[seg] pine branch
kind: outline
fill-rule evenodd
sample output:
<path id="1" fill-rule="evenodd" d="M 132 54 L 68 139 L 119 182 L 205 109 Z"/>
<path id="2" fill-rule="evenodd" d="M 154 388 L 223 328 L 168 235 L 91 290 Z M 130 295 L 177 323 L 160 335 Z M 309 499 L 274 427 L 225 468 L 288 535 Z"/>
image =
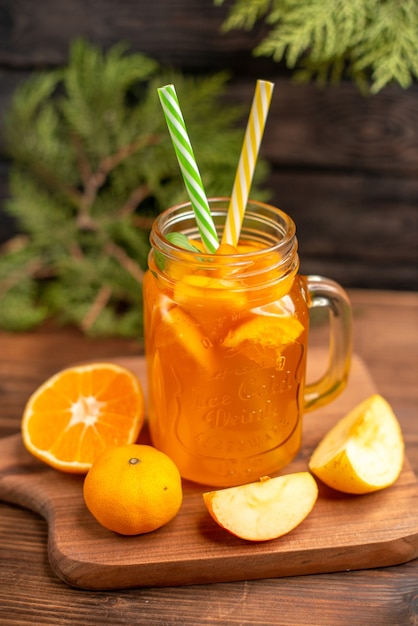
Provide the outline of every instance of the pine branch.
<path id="1" fill-rule="evenodd" d="M 72 45 L 68 66 L 59 71 L 41 74 L 24 84 L 16 91 L 6 123 L 7 142 L 12 164 L 10 171 L 10 198 L 5 205 L 6 211 L 13 216 L 24 236 L 0 255 L 0 327 L 10 330 L 27 329 L 52 316 L 64 323 L 74 324 L 90 335 L 105 334 L 142 337 L 142 298 L 141 287 L 149 250 L 149 232 L 153 220 L 162 209 L 188 199 L 158 98 L 157 87 L 173 81 L 182 102 L 182 108 L 208 195 L 228 195 L 231 191 L 242 141 L 244 121 L 239 108 L 221 105 L 228 77 L 224 73 L 202 78 L 188 77 L 161 69 L 156 62 L 140 54 L 128 54 L 125 46 L 116 46 L 106 53 L 81 40 Z M 252 194 L 256 198 L 266 197 L 257 186 L 266 173 L 266 164 L 259 158 Z"/>
<path id="2" fill-rule="evenodd" d="M 403 88 L 409 87 L 418 77 L 418 3 L 413 0 L 349 0 L 272 0 L 236 0 L 232 6 L 223 27 L 224 31 L 239 28 L 251 29 L 262 18 L 269 28 L 268 34 L 254 50 L 255 55 L 272 57 L 275 62 L 283 62 L 294 72 L 297 79 L 306 82 L 316 78 L 320 83 L 335 82 L 346 76 L 351 78 L 363 89 L 368 82 L 371 92 L 376 93 L 391 83 L 397 83 Z M 216 5 L 223 4 L 223 0 L 215 0 Z"/>
<path id="3" fill-rule="evenodd" d="M 107 242 L 104 248 L 104 252 L 108 255 L 116 259 L 119 264 L 137 281 L 139 286 L 141 285 L 143 279 L 144 273 L 140 267 L 127 255 L 123 249 L 116 245 L 112 242 Z"/>
<path id="4" fill-rule="evenodd" d="M 142 203 L 146 198 L 150 196 L 151 192 L 150 186 L 146 184 L 143 184 L 133 190 L 126 202 L 120 208 L 118 211 L 118 216 L 121 218 L 127 217 L 134 213 L 136 207 Z M 151 228 L 151 224 L 148 220 L 144 219 L 142 220 L 136 220 L 137 227 L 148 230 Z"/>
<path id="5" fill-rule="evenodd" d="M 95 322 L 105 308 L 111 298 L 112 292 L 108 286 L 103 286 L 100 290 L 96 298 L 93 302 L 91 307 L 86 314 L 81 320 L 80 325 L 84 332 L 89 333 Z"/>
<path id="6" fill-rule="evenodd" d="M 238 29 L 242 28 L 246 30 L 251 30 L 259 19 L 268 14 L 272 0 L 237 0 L 234 6 L 230 11 L 228 16 L 222 28 L 226 32 L 233 29 Z M 221 6 L 225 0 L 214 0 L 215 5 Z"/>
<path id="7" fill-rule="evenodd" d="M 386 85 L 396 81 L 402 88 L 408 88 L 418 76 L 418 4 L 413 0 L 406 0 L 401 3 L 379 3 L 379 10 L 377 18 L 372 24 L 368 33 L 368 37 L 361 42 L 353 55 L 355 69 L 362 70 L 369 66 L 372 68 L 372 75 L 373 79 L 372 92 L 376 93 Z"/>
<path id="8" fill-rule="evenodd" d="M 40 258 L 31 258 L 24 265 L 20 266 L 9 274 L 9 275 L 0 282 L 0 300 L 4 298 L 7 293 L 12 290 L 15 286 L 20 284 L 22 280 L 28 277 L 35 278 L 39 272 L 39 271 L 43 269 L 43 265 Z"/>
<path id="9" fill-rule="evenodd" d="M 89 209 L 93 204 L 101 187 L 107 182 L 108 177 L 112 171 L 126 159 L 147 146 L 153 145 L 160 139 L 154 135 L 147 137 L 139 137 L 127 145 L 120 147 L 116 153 L 104 157 L 98 166 L 97 170 L 92 172 L 89 166 L 90 176 L 86 176 L 88 160 L 84 156 L 79 154 L 84 165 L 84 190 L 80 197 L 79 212 L 80 222 L 85 226 L 91 221 L 88 217 Z"/>

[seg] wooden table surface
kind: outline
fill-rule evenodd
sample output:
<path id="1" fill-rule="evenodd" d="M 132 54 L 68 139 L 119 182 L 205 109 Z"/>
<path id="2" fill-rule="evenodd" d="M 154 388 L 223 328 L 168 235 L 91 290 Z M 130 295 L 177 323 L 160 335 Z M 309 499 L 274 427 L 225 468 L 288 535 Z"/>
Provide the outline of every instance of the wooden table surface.
<path id="1" fill-rule="evenodd" d="M 418 624 L 418 559 L 399 566 L 361 571 L 172 588 L 149 588 L 104 592 L 81 591 L 68 586 L 54 575 L 48 562 L 46 522 L 37 514 L 13 505 L 0 502 L 0 624 L 5 625 L 25 624 L 48 625 L 125 624 L 163 625 L 250 624 L 289 626 L 329 626 L 349 625 L 398 626 Z M 392 405 L 401 423 L 406 443 L 406 452 L 414 470 L 418 475 L 418 293 L 349 290 L 354 316 L 354 350 L 363 360 L 375 381 L 377 389 Z M 140 348 L 134 340 L 90 340 L 75 331 L 48 329 L 21 335 L 0 334 L 0 438 L 18 432 L 22 410 L 29 395 L 42 381 L 61 368 L 78 361 L 137 355 Z"/>

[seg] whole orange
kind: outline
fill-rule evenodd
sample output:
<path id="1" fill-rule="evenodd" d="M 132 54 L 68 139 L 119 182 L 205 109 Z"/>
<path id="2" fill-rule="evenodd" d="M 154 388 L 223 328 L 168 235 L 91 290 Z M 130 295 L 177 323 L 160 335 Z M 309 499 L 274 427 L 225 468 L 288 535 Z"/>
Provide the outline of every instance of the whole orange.
<path id="1" fill-rule="evenodd" d="M 153 531 L 166 524 L 176 516 L 182 504 L 182 486 L 180 474 L 174 462 L 166 455 L 152 446 L 139 444 L 131 444 L 120 446 L 112 446 L 98 456 L 85 478 L 83 488 L 84 500 L 89 510 L 99 523 L 106 528 L 123 535 L 135 535 Z"/>

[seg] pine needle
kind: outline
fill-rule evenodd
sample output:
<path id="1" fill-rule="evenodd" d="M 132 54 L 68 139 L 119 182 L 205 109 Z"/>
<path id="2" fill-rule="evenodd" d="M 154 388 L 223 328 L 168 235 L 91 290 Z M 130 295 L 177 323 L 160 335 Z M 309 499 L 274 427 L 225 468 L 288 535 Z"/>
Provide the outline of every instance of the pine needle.
<path id="1" fill-rule="evenodd" d="M 72 44 L 68 65 L 61 70 L 36 75 L 17 89 L 7 116 L 6 130 L 8 150 L 12 163 L 10 171 L 10 197 L 4 208 L 14 218 L 23 236 L 13 245 L 5 246 L 0 257 L 0 327 L 7 330 L 20 330 L 35 327 L 48 317 L 77 326 L 90 335 L 118 335 L 142 338 L 142 281 L 149 250 L 149 232 L 153 219 L 164 208 L 188 199 L 157 95 L 157 87 L 170 82 L 176 84 L 208 195 L 227 195 L 231 191 L 242 140 L 243 110 L 221 104 L 228 78 L 224 73 L 197 78 L 167 71 L 155 61 L 139 53 L 130 54 L 125 45 L 117 45 L 106 53 L 80 39 Z M 257 186 L 264 177 L 267 168 L 260 158 L 252 195 L 263 198 Z"/>
<path id="2" fill-rule="evenodd" d="M 235 0 L 223 25 L 223 30 L 240 29 L 251 30 L 260 19 L 268 26 L 268 33 L 253 52 L 257 56 L 267 56 L 278 62 L 283 62 L 294 72 L 297 80 L 307 82 L 315 79 L 320 83 L 337 82 L 345 77 L 352 78 L 363 91 L 367 83 L 372 94 L 393 83 L 407 89 L 418 76 L 418 3 L 414 0 L 332 0 Z M 223 4 L 224 0 L 215 0 L 215 4 Z"/>

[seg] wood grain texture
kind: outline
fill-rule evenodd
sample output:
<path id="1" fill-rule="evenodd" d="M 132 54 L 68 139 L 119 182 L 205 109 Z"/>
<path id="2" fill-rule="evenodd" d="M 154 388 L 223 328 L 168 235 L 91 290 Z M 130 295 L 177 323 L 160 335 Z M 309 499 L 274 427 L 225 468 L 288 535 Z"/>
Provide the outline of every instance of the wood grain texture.
<path id="1" fill-rule="evenodd" d="M 315 171 L 325 169 L 331 171 L 341 171 L 349 175 L 358 172 L 392 172 L 404 177 L 413 177 L 418 159 L 418 115 L 417 110 L 418 84 L 405 91 L 395 87 L 388 87 L 377 95 L 368 97 L 361 94 L 356 86 L 347 82 L 320 89 L 315 84 L 299 85 L 279 76 L 277 71 L 271 70 L 268 75 L 275 83 L 274 95 L 269 112 L 268 123 L 262 145 L 262 152 L 273 165 L 284 167 L 311 168 Z M 232 82 L 229 97 L 232 102 L 249 102 L 254 88 L 254 81 L 244 77 L 237 77 Z"/>
<path id="2" fill-rule="evenodd" d="M 260 153 L 271 163 L 273 169 L 302 171 L 310 170 L 314 174 L 324 171 L 340 173 L 349 176 L 364 173 L 374 178 L 384 173 L 395 178 L 416 180 L 416 169 L 418 162 L 418 115 L 417 110 L 418 84 L 404 92 L 392 86 L 373 97 L 364 97 L 353 84 L 344 83 L 336 87 L 319 88 L 314 85 L 297 85 L 282 77 L 279 70 L 270 67 L 270 71 L 262 76 L 275 82 L 275 89 Z M 235 75 L 228 84 L 224 103 L 239 104 L 249 109 L 254 91 L 255 81 L 253 77 Z M 6 113 L 16 86 L 29 78 L 29 71 L 18 72 L 10 70 L 0 72 L 0 112 Z M 0 126 L 0 152 L 4 152 L 3 128 Z M 244 115 L 241 123 L 243 128 L 246 122 Z M 198 137 L 194 142 L 198 147 Z"/>
<path id="3" fill-rule="evenodd" d="M 41 516 L 19 506 L 0 502 L 0 623 L 5 626 L 27 625 L 76 626 L 94 625 L 189 626 L 218 624 L 222 626 L 344 626 L 355 624 L 366 626 L 414 626 L 418 624 L 418 559 L 398 566 L 349 572 L 177 587 L 156 587 L 109 591 L 85 591 L 71 588 L 56 576 L 50 565 L 46 548 L 48 533 L 47 523 Z M 379 391 L 391 402 L 403 428 L 407 454 L 414 471 L 418 474 L 418 443 L 416 413 L 418 398 L 416 375 L 418 368 L 418 294 L 350 290 L 349 294 L 353 305 L 355 350 L 366 364 Z M 48 376 L 73 361 L 137 355 L 141 348 L 136 341 L 124 340 L 87 340 L 78 332 L 47 327 L 37 332 L 20 335 L 0 334 L 0 436 L 4 437 L 18 432 L 21 413 L 27 397 Z"/>
<path id="4" fill-rule="evenodd" d="M 290 214 L 296 223 L 302 272 L 306 274 L 320 274 L 331 277 L 347 287 L 360 287 L 378 289 L 385 289 L 389 286 L 398 290 L 418 291 L 418 180 L 408 179 L 401 181 L 395 177 L 388 175 L 378 182 L 361 173 L 348 175 L 325 172 L 293 172 L 276 170 L 272 175 L 274 194 L 273 203 Z"/>
<path id="5" fill-rule="evenodd" d="M 362 287 L 378 289 L 417 290 L 418 285 L 418 125 L 415 121 L 417 90 L 411 89 L 395 107 L 396 98 L 387 93 L 370 101 L 357 93 L 352 85 L 341 87 L 341 93 L 350 96 L 348 106 L 339 91 L 329 89 L 319 93 L 313 86 L 298 87 L 280 79 L 277 85 L 268 127 L 262 146 L 262 153 L 271 162 L 271 172 L 266 184 L 271 191 L 271 202 L 291 215 L 296 222 L 303 272 L 318 273 L 335 279 L 347 287 Z M 231 102 L 250 101 L 254 82 L 247 80 L 230 85 L 228 98 Z M 8 197 L 8 164 L 0 162 L 0 203 Z M 6 240 L 13 231 L 13 223 L 0 211 L 0 240 Z M 361 121 L 357 114 L 362 108 Z M 366 139 L 370 131 L 372 138 Z"/>
<path id="6" fill-rule="evenodd" d="M 296 86 L 284 66 L 266 58 L 254 57 L 251 52 L 267 31 L 261 23 L 249 32 L 240 30 L 223 33 L 220 28 L 228 11 L 228 2 L 217 8 L 212 0 L 158 0 L 148 3 L 131 0 L 43 0 L 41 9 L 30 0 L 4 0 L 0 6 L 0 114 L 3 120 L 16 86 L 37 69 L 61 66 L 67 62 L 69 45 L 75 38 L 82 37 L 105 49 L 120 41 L 126 41 L 131 50 L 148 54 L 163 64 L 192 74 L 204 74 L 225 69 L 232 75 L 225 101 L 244 104 L 251 102 L 256 78 L 269 79 L 277 83 L 261 151 L 271 165 L 271 175 L 267 182 L 274 203 L 296 216 L 306 270 L 332 276 L 347 286 L 414 290 L 418 288 L 417 254 L 418 246 L 417 170 L 418 166 L 418 84 L 405 91 L 392 85 L 373 97 L 364 97 L 351 82 L 319 89 L 313 84 Z M 0 124 L 0 242 L 6 240 L 17 228 L 3 213 L 1 207 L 8 194 L 8 165 L 5 153 L 4 125 Z"/>
<path id="7" fill-rule="evenodd" d="M 82 37 L 106 48 L 122 40 L 128 42 L 132 48 L 154 56 L 160 63 L 197 70 L 230 67 L 243 70 L 243 61 L 251 62 L 251 50 L 259 38 L 259 27 L 253 32 L 236 31 L 226 35 L 219 31 L 227 12 L 227 7 L 215 7 L 212 0 L 155 0 L 151 2 L 138 2 L 134 0 L 125 0 L 122 4 L 111 0 L 42 0 L 42 11 L 30 0 L 21 0 L 17 3 L 5 0 L 0 13 L 0 23 L 3 37 L 0 52 L 0 63 L 16 67 L 48 65 L 59 65 L 65 62 L 70 42 L 75 38 Z"/>
<path id="8" fill-rule="evenodd" d="M 298 87 L 280 79 L 277 85 L 268 127 L 262 146 L 262 154 L 272 163 L 267 185 L 271 192 L 271 202 L 291 215 L 296 222 L 303 272 L 323 274 L 337 280 L 347 287 L 361 287 L 379 289 L 418 290 L 418 180 L 416 173 L 418 166 L 418 125 L 414 121 L 418 91 L 413 89 L 394 105 L 396 98 L 387 93 L 370 101 L 356 92 L 354 86 L 343 86 L 340 91 L 327 90 L 320 94 L 313 86 Z M 250 101 L 254 83 L 247 80 L 230 85 L 228 96 L 230 102 Z M 0 161 L 0 204 L 8 196 L 8 164 Z M 13 223 L 0 211 L 0 240 L 6 240 L 12 231 Z M 358 119 L 358 109 L 364 109 L 361 125 Z M 396 114 L 405 121 L 397 125 Z M 372 139 L 367 140 L 367 132 L 372 132 Z M 394 131 L 386 130 L 392 123 Z M 0 153 L 2 144 L 0 127 Z"/>
<path id="9" fill-rule="evenodd" d="M 103 528 L 92 517 L 85 506 L 82 494 L 83 478 L 58 472 L 35 460 L 24 448 L 19 434 L 0 441 L 0 499 L 18 504 L 38 512 L 47 520 L 49 529 L 48 548 L 50 562 L 56 574 L 70 585 L 84 589 L 106 590 L 143 586 L 172 586 L 312 574 L 394 565 L 414 559 L 418 554 L 418 483 L 407 461 L 396 484 L 382 492 L 357 497 L 340 494 L 320 484 L 319 499 L 310 515 L 298 528 L 279 540 L 259 543 L 247 542 L 231 536 L 215 524 L 204 507 L 202 493 L 208 488 L 184 482 L 184 500 L 180 512 L 172 522 L 155 532 L 135 537 L 122 537 Z M 348 386 L 339 399 L 328 407 L 305 416 L 303 446 L 300 454 L 282 473 L 306 470 L 308 459 L 315 445 L 336 420 L 363 399 L 373 393 L 375 389 L 362 362 L 355 356 Z M 113 360 L 137 373 L 146 390 L 145 364 L 143 357 Z M 314 351 L 310 363 L 317 363 Z"/>

